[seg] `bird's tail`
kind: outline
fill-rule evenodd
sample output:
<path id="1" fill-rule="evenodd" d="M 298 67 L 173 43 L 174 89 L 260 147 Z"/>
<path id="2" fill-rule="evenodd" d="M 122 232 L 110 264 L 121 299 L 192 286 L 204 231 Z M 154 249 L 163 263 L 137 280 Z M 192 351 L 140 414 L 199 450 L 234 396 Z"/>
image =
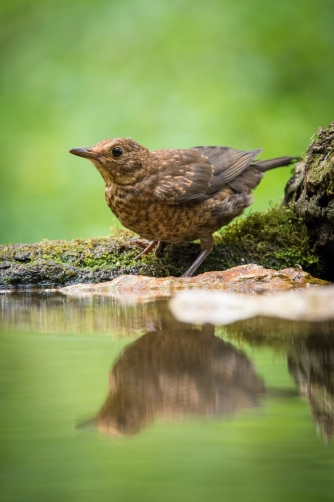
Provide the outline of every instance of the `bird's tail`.
<path id="1" fill-rule="evenodd" d="M 255 167 L 261 171 L 264 172 L 278 167 L 287 166 L 293 163 L 302 160 L 300 159 L 302 158 L 298 157 L 282 156 L 284 157 L 280 157 L 272 159 L 253 162 L 252 162 L 251 166 Z"/>

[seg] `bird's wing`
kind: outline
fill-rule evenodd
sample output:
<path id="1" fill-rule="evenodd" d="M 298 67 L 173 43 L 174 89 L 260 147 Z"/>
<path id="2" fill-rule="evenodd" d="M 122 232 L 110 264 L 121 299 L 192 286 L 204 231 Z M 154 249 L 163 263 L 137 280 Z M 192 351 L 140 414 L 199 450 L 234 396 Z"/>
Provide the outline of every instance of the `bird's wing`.
<path id="1" fill-rule="evenodd" d="M 151 157 L 154 175 L 156 177 L 155 184 L 154 197 L 161 202 L 167 204 L 173 204 L 191 201 L 199 201 L 207 198 L 205 194 L 209 188 L 212 180 L 214 169 L 209 159 L 198 150 L 194 149 L 188 150 L 162 150 L 151 152 Z"/>
<path id="2" fill-rule="evenodd" d="M 207 157 L 213 166 L 214 170 L 213 177 L 209 188 L 206 193 L 206 197 L 209 197 L 220 191 L 224 185 L 228 185 L 246 170 L 251 164 L 253 160 L 263 149 L 259 149 L 250 151 L 241 151 L 228 147 L 212 146 L 206 147 L 201 146 L 193 148 L 197 150 L 203 155 Z M 256 178 L 254 186 L 256 186 L 260 179 Z"/>
<path id="3" fill-rule="evenodd" d="M 204 156 L 208 158 L 214 168 L 214 177 L 219 177 L 222 183 L 227 184 L 241 174 L 246 169 L 247 169 L 254 159 L 263 149 L 259 149 L 250 151 L 241 151 L 228 147 L 223 147 L 212 146 L 208 147 L 193 147 L 197 150 Z"/>
<path id="4" fill-rule="evenodd" d="M 249 167 L 253 160 L 262 150 L 242 151 L 227 147 L 208 146 L 210 147 L 196 147 L 186 150 L 161 150 L 150 153 L 157 154 L 153 159 L 157 167 L 154 171 L 159 174 L 154 195 L 160 202 L 171 204 L 194 201 L 198 202 L 204 200 L 220 191 L 223 186 L 229 184 Z"/>

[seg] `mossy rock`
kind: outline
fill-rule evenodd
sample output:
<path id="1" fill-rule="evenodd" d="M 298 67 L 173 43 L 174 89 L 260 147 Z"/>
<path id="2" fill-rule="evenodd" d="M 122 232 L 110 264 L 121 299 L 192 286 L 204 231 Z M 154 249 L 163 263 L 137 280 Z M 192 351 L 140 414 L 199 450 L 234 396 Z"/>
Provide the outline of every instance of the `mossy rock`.
<path id="1" fill-rule="evenodd" d="M 34 244 L 10 245 L 0 246 L 0 289 L 7 289 L 27 287 L 34 288 L 55 288 L 77 283 L 94 283 L 107 281 L 124 274 L 138 274 L 157 277 L 162 277 L 170 275 L 179 276 L 189 267 L 200 251 L 198 243 L 180 244 L 168 244 L 159 259 L 151 254 L 137 262 L 133 260 L 140 250 L 131 240 L 132 235 L 127 231 L 121 231 L 112 236 L 90 239 L 77 239 L 70 241 L 45 241 Z M 242 264 L 257 263 L 267 268 L 279 269 L 299 265 L 306 271 L 317 277 L 327 278 L 323 265 L 309 243 L 307 230 L 301 219 L 295 215 L 292 207 L 274 207 L 264 213 L 254 213 L 243 219 L 239 219 L 220 231 L 215 236 L 216 244 L 212 253 L 198 270 L 197 274 L 214 270 L 222 270 Z"/>

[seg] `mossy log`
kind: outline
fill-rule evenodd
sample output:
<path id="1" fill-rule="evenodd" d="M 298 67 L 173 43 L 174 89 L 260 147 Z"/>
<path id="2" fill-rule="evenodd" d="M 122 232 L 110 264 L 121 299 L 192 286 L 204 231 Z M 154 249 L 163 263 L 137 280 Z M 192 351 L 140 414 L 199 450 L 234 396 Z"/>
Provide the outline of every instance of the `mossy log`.
<path id="1" fill-rule="evenodd" d="M 137 262 L 133 260 L 140 250 L 136 244 L 132 242 L 130 232 L 124 231 L 112 236 L 85 240 L 79 239 L 68 241 L 45 241 L 35 244 L 9 245 L 0 247 L 0 289 L 9 289 L 25 287 L 36 288 L 55 288 L 77 283 L 94 283 L 108 281 L 124 274 L 138 274 L 157 277 L 172 275 L 180 277 L 200 252 L 198 243 L 181 244 L 168 244 L 161 256 L 157 258 L 152 254 Z M 325 277 L 322 260 L 317 256 L 309 242 L 307 229 L 301 218 L 295 215 L 292 207 L 275 207 L 265 212 L 251 214 L 247 218 L 236 221 L 215 235 L 216 244 L 212 253 L 199 269 L 197 273 L 215 270 L 222 270 L 242 264 L 257 263 L 267 268 L 280 269 L 299 265 L 306 271 L 317 277 Z"/>

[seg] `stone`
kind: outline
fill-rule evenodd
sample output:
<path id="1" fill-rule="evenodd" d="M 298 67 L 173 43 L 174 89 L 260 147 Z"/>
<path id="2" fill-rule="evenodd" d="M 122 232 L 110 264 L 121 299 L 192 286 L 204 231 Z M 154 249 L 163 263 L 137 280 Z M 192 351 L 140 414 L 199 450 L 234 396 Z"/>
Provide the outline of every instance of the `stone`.
<path id="1" fill-rule="evenodd" d="M 185 289 L 220 290 L 224 290 L 245 293 L 259 293 L 275 291 L 284 291 L 292 289 L 303 288 L 309 285 L 323 285 L 327 282 L 316 278 L 298 268 L 289 268 L 278 271 L 265 268 L 256 264 L 246 264 L 223 271 L 206 272 L 195 277 L 171 277 L 157 278 L 138 275 L 123 275 L 111 281 L 95 284 L 78 284 L 59 289 L 61 293 L 72 296 L 89 296 L 94 295 L 119 297 L 125 295 L 134 295 L 145 299 L 171 296 L 177 291 Z"/>

